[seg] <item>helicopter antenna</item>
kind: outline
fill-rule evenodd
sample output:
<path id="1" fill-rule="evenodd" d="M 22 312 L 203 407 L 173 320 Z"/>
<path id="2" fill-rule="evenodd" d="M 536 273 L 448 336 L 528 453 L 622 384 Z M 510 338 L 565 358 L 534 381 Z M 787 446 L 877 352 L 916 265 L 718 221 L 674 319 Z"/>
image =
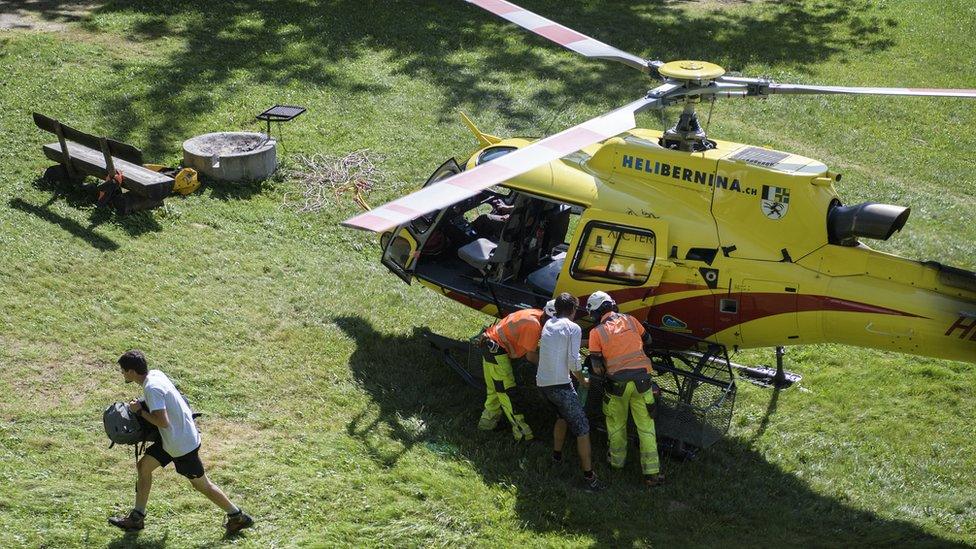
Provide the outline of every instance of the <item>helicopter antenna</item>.
<path id="1" fill-rule="evenodd" d="M 566 110 L 567 103 L 569 102 L 570 97 L 567 95 L 562 102 L 557 110 L 555 110 L 548 123 L 543 133 L 546 135 L 548 135 L 553 124 L 556 120 L 559 115 L 563 114 Z"/>

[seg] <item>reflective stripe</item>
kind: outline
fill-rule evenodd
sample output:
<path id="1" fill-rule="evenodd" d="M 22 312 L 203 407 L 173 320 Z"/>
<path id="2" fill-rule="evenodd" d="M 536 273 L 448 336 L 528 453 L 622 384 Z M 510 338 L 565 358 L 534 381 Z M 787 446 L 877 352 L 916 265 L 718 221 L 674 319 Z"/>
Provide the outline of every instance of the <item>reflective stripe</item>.
<path id="1" fill-rule="evenodd" d="M 601 323 L 596 328 L 598 334 L 602 345 L 604 343 L 608 340 L 608 334 L 605 325 Z"/>
<path id="2" fill-rule="evenodd" d="M 623 370 L 640 368 L 645 366 L 647 361 L 647 356 L 642 350 L 622 355 L 609 359 L 604 358 L 607 365 L 607 369 L 612 373 Z"/>

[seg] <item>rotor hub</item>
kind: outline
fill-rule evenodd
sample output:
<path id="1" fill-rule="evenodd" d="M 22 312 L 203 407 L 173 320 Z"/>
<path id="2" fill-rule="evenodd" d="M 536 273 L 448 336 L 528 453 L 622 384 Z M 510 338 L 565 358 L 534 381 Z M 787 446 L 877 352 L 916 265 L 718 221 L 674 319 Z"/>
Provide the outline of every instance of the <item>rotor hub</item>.
<path id="1" fill-rule="evenodd" d="M 719 78 L 725 74 L 725 69 L 716 64 L 704 61 L 690 60 L 679 60 L 666 63 L 658 67 L 658 71 L 662 76 L 676 80 L 701 83 L 710 81 Z"/>

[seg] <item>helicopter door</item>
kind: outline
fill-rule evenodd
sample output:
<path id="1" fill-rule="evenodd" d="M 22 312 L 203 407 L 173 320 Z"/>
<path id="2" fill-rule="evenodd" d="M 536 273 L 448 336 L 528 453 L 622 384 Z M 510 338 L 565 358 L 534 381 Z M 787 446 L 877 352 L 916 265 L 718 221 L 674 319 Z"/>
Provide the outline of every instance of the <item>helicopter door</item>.
<path id="1" fill-rule="evenodd" d="M 644 307 L 651 288 L 660 284 L 662 267 L 654 268 L 658 261 L 665 263 L 668 238 L 667 223 L 657 219 L 634 216 L 591 208 L 585 210 L 577 226 L 557 282 L 556 293 L 567 292 L 583 299 L 596 290 L 607 291 L 617 301 L 621 311 L 633 313 L 638 309 Z M 644 320 L 645 313 L 638 313 L 638 320 Z"/>
<path id="2" fill-rule="evenodd" d="M 383 250 L 382 263 L 392 272 L 409 284 L 421 251 L 428 239 L 434 231 L 430 230 L 435 224 L 443 210 L 439 210 L 420 216 L 407 224 L 398 227 L 391 232 L 384 234 L 381 238 L 381 246 Z M 425 187 L 461 172 L 461 168 L 453 157 L 439 167 L 428 179 L 422 187 Z"/>
<path id="3" fill-rule="evenodd" d="M 746 279 L 742 281 L 742 301 L 740 305 L 742 319 L 751 319 L 742 323 L 740 332 L 743 343 L 747 345 L 785 345 L 793 343 L 799 338 L 798 311 L 798 288 L 796 284 L 776 281 Z"/>

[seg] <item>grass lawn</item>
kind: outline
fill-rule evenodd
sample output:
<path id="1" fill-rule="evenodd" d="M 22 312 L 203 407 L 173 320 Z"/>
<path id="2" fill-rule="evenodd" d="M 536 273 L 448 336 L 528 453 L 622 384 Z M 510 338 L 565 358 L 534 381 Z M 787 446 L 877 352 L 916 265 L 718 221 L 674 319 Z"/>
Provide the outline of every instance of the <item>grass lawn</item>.
<path id="1" fill-rule="evenodd" d="M 375 205 L 413 189 L 444 159 L 469 155 L 476 143 L 455 114 L 464 109 L 487 133 L 543 136 L 625 104 L 653 85 L 629 68 L 579 58 L 463 2 L 282 0 L 38 2 L 0 3 L 0 547 L 292 545 L 445 546 L 618 546 L 939 546 L 976 544 L 976 372 L 971 365 L 826 344 L 789 350 L 789 368 L 805 375 L 801 387 L 777 394 L 742 383 L 730 436 L 693 462 L 666 464 L 670 482 L 652 493 L 637 487 L 636 452 L 619 475 L 599 468 L 612 488 L 595 496 L 575 490 L 573 465 L 550 471 L 546 443 L 516 448 L 505 434 L 476 430 L 482 395 L 453 375 L 417 333 L 421 326 L 456 338 L 472 334 L 488 319 L 419 287 L 404 285 L 380 266 L 374 238 L 336 225 L 358 209 L 349 197 L 316 214 L 300 214 L 282 204 L 296 184 L 284 175 L 254 186 L 207 185 L 189 197 L 168 199 L 164 208 L 121 218 L 95 209 L 86 193 L 46 183 L 40 145 L 53 139 L 32 126 L 32 110 L 141 146 L 149 161 L 178 164 L 183 139 L 210 131 L 261 128 L 252 117 L 275 103 L 307 105 L 309 112 L 285 127 L 280 155 L 286 167 L 296 154 L 342 154 L 368 148 L 386 178 L 367 200 Z M 976 58 L 965 45 L 976 29 L 976 3 L 964 0 L 553 2 L 522 0 L 524 6 L 628 51 L 665 60 L 702 57 L 735 71 L 801 83 L 976 88 Z M 838 188 L 848 203 L 870 200 L 912 206 L 908 226 L 879 249 L 976 269 L 975 104 L 952 99 L 811 97 L 721 102 L 711 118 L 711 136 L 804 153 L 846 174 Z M 113 361 L 130 346 L 143 348 L 154 365 L 174 378 L 204 417 L 202 455 L 212 478 L 257 519 L 257 526 L 236 540 L 221 540 L 221 514 L 170 469 L 156 475 L 145 532 L 130 538 L 106 525 L 105 517 L 131 507 L 135 477 L 131 452 L 107 446 L 99 415 L 107 403 L 135 396 L 137 387 L 124 385 Z M 772 350 L 742 352 L 733 360 L 751 364 L 772 362 Z M 537 433 L 549 432 L 545 418 L 531 418 Z"/>

